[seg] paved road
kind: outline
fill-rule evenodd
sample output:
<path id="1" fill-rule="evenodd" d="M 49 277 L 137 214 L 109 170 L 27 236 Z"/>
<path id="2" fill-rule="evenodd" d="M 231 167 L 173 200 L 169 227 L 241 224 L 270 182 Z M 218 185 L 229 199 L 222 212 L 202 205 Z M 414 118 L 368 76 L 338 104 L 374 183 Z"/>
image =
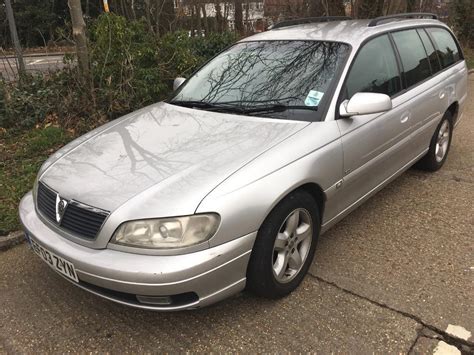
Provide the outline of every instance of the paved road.
<path id="1" fill-rule="evenodd" d="M 321 238 L 315 261 L 308 276 L 297 292 L 280 301 L 267 301 L 244 293 L 214 306 L 196 311 L 167 314 L 135 310 L 100 299 L 74 287 L 55 274 L 23 244 L 0 254 L 0 352 L 77 351 L 170 351 L 305 351 L 361 353 L 441 353 L 453 345 L 467 353 L 474 352 L 474 339 L 468 332 L 474 332 L 473 278 L 474 186 L 474 95 L 471 94 L 464 119 L 458 127 L 448 160 L 442 171 L 431 175 L 411 169 Z M 470 77 L 470 92 L 474 94 L 474 76 Z"/>
<path id="2" fill-rule="evenodd" d="M 30 55 L 24 55 L 24 59 L 27 72 L 43 72 L 52 71 L 60 69 L 64 67 L 63 58 L 63 54 L 34 54 Z M 17 73 L 17 63 L 15 57 L 10 56 L 8 57 L 0 57 L 0 75 L 6 80 L 15 80 Z"/>

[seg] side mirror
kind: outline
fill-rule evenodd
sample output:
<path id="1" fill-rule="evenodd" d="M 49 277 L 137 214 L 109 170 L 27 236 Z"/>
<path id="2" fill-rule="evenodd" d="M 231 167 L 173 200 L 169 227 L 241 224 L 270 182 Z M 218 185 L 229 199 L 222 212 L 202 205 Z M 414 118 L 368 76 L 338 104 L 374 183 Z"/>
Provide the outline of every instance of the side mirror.
<path id="1" fill-rule="evenodd" d="M 351 99 L 343 101 L 340 106 L 339 111 L 341 117 L 350 117 L 356 115 L 364 115 L 385 112 L 392 109 L 392 102 L 389 96 L 385 94 L 375 93 L 367 93 L 361 92 L 353 95 Z"/>
<path id="2" fill-rule="evenodd" d="M 179 77 L 175 79 L 174 78 L 173 86 L 173 90 L 177 90 L 183 83 L 186 79 L 187 78 Z"/>

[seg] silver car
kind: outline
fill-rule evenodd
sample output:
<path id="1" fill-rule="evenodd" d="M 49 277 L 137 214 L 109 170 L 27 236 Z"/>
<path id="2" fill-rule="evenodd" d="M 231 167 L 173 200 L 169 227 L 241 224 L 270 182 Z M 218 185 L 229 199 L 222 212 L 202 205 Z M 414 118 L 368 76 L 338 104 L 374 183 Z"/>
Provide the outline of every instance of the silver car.
<path id="1" fill-rule="evenodd" d="M 448 27 L 429 14 L 411 14 L 364 20 L 329 18 L 284 22 L 265 32 L 243 39 L 212 59 L 188 79 L 175 79 L 175 91 L 169 100 L 146 107 L 107 124 L 70 143 L 51 156 L 41 168 L 32 191 L 22 199 L 19 209 L 21 220 L 32 249 L 56 271 L 77 286 L 107 299 L 131 306 L 153 310 L 175 310 L 202 307 L 231 296 L 246 288 L 260 296 L 275 298 L 286 296 L 301 283 L 312 261 L 319 236 L 413 164 L 430 171 L 441 169 L 449 151 L 454 126 L 459 122 L 467 97 L 467 69 L 460 46 Z"/>

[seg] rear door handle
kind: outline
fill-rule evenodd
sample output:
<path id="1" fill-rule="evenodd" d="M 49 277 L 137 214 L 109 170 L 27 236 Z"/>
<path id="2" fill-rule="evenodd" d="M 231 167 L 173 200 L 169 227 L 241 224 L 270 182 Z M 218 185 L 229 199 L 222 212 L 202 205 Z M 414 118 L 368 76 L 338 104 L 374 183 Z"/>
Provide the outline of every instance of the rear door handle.
<path id="1" fill-rule="evenodd" d="M 446 92 L 445 91 L 441 91 L 439 94 L 439 98 L 441 99 L 445 99 L 444 98 L 446 94 Z"/>

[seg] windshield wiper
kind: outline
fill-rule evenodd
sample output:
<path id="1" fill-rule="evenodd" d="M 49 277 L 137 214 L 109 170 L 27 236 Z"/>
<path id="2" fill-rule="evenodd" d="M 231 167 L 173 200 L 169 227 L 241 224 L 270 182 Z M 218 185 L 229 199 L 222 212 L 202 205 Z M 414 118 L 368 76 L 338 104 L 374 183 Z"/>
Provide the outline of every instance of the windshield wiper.
<path id="1" fill-rule="evenodd" d="M 204 101 L 180 100 L 170 101 L 169 103 L 185 107 L 202 109 L 210 111 L 223 112 L 229 112 L 233 113 L 246 114 L 245 109 L 242 108 L 235 105 L 230 105 L 226 103 L 222 103 L 215 104 Z"/>
<path id="2" fill-rule="evenodd" d="M 204 101 L 200 101 L 194 100 L 196 101 L 188 100 L 178 100 L 174 101 L 171 101 L 168 103 L 180 106 L 194 108 L 192 107 L 201 108 L 210 108 L 214 107 L 214 105 L 210 103 Z"/>
<path id="3" fill-rule="evenodd" d="M 245 108 L 244 111 L 245 114 L 268 113 L 279 112 L 283 112 L 289 110 L 306 110 L 317 111 L 318 107 L 316 106 L 289 105 L 281 104 L 272 104 L 274 105 L 256 106 L 258 107 L 249 108 Z"/>
<path id="4" fill-rule="evenodd" d="M 172 104 L 192 108 L 197 108 L 215 112 L 223 112 L 249 115 L 261 113 L 266 113 L 283 112 L 289 110 L 306 110 L 317 111 L 318 107 L 316 106 L 289 105 L 276 103 L 276 104 L 245 107 L 231 104 L 231 102 L 216 103 L 212 103 L 204 101 L 182 100 L 178 100 L 169 102 Z M 236 104 L 239 101 L 235 101 Z"/>

